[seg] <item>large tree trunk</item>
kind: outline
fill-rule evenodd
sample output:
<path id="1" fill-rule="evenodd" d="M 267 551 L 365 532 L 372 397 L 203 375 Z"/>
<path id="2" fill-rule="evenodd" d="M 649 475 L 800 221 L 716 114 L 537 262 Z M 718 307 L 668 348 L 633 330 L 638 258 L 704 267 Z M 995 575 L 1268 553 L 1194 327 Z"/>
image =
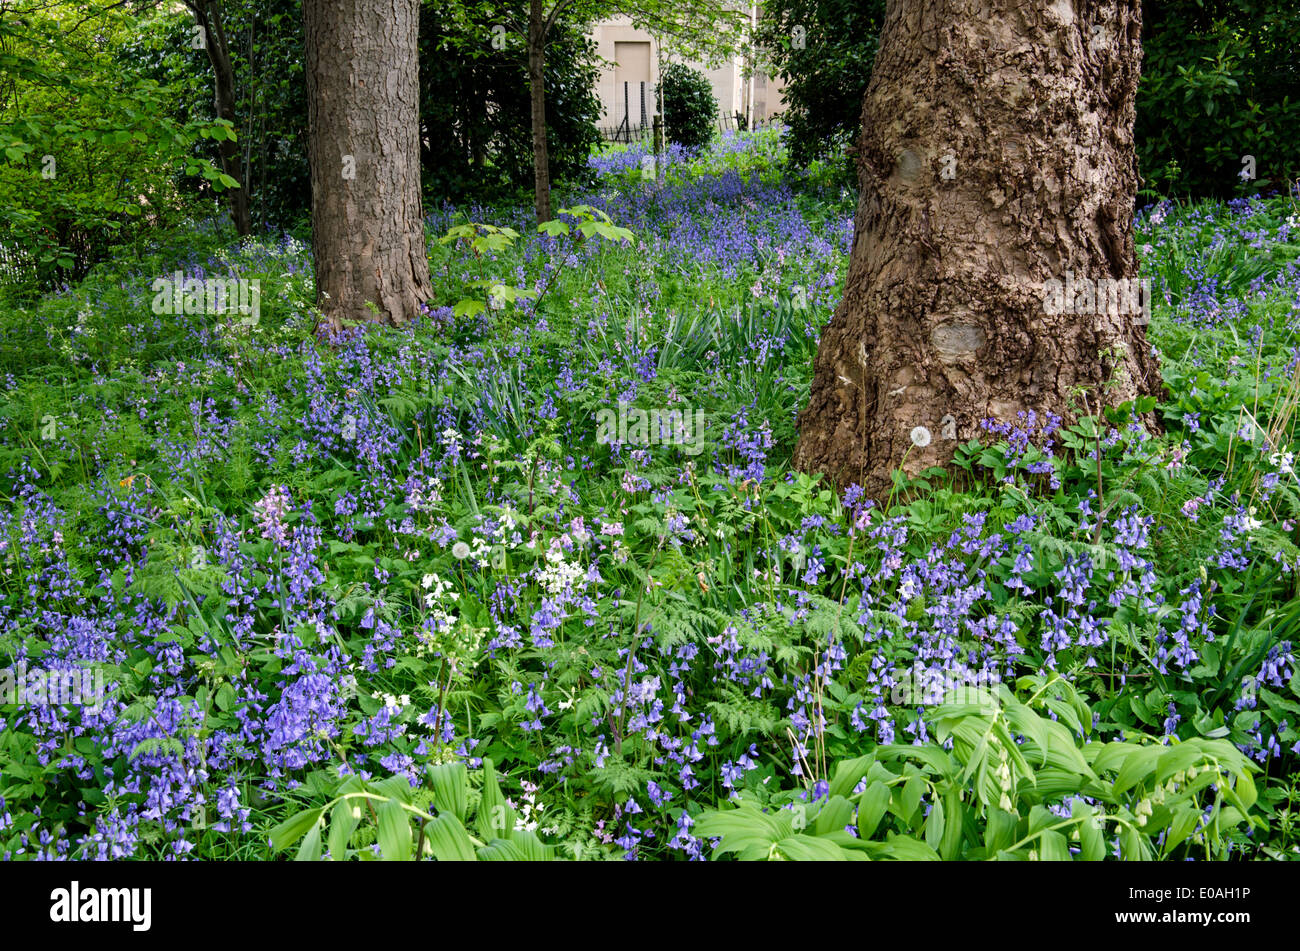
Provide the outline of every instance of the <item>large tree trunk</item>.
<path id="1" fill-rule="evenodd" d="M 215 107 L 218 118 L 229 121 L 233 130 L 236 124 L 236 116 L 233 66 L 218 3 L 205 0 L 195 0 L 191 7 L 203 32 L 204 46 L 214 73 Z M 240 159 L 239 143 L 230 139 L 223 139 L 218 150 L 222 172 L 235 180 L 239 186 L 228 190 L 232 216 L 237 233 L 242 237 L 251 234 L 251 219 L 247 177 Z"/>
<path id="2" fill-rule="evenodd" d="M 304 0 L 303 13 L 306 48 L 313 246 L 318 302 L 326 325 L 337 330 L 347 322 L 378 321 L 397 325 L 417 315 L 420 304 L 431 296 L 420 189 L 418 90 L 418 0 L 348 0 Z"/>
<path id="3" fill-rule="evenodd" d="M 795 464 L 804 471 L 825 473 L 837 484 L 859 483 L 875 499 L 889 491 L 891 471 L 901 465 L 908 474 L 950 461 L 957 444 L 977 434 L 982 418 L 1013 420 L 1020 411 L 1050 412 L 1072 421 L 1082 385 L 1090 411 L 1156 392 L 1161 384 L 1140 317 L 1113 313 L 1047 313 L 1044 282 L 1136 278 L 1132 224 L 1137 176 L 1132 134 L 1141 55 L 1139 0 L 890 0 L 864 107 L 857 157 L 861 192 L 845 297 L 821 338 L 809 405 L 802 412 Z"/>
<path id="4" fill-rule="evenodd" d="M 535 212 L 538 225 L 551 219 L 549 162 L 545 105 L 544 60 L 546 32 L 542 0 L 530 0 L 530 12 L 527 44 L 534 166 Z"/>

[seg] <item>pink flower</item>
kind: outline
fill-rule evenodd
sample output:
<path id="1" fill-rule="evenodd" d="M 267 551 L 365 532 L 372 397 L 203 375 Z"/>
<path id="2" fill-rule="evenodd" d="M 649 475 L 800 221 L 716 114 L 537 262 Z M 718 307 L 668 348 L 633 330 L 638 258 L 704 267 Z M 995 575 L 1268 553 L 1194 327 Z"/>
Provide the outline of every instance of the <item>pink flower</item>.
<path id="1" fill-rule="evenodd" d="M 261 535 L 279 546 L 285 544 L 286 536 L 283 520 L 291 501 L 288 489 L 281 484 L 271 487 L 263 498 L 254 504 L 255 518 L 261 530 Z"/>

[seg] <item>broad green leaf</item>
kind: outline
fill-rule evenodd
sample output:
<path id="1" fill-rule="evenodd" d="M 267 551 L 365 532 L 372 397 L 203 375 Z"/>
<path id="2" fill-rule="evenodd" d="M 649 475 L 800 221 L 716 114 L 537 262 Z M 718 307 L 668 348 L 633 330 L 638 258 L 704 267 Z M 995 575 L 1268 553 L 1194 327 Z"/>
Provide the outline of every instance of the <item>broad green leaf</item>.
<path id="1" fill-rule="evenodd" d="M 378 841 L 383 859 L 387 861 L 406 861 L 411 859 L 412 837 L 409 814 L 398 800 L 390 799 L 383 802 L 377 810 L 378 826 Z"/>
<path id="2" fill-rule="evenodd" d="M 476 854 L 473 844 L 463 826 L 452 814 L 442 814 L 432 821 L 426 822 L 425 833 L 433 856 L 440 861 L 476 861 Z"/>
<path id="3" fill-rule="evenodd" d="M 737 852 L 750 848 L 757 847 L 765 851 L 777 840 L 755 810 L 732 809 L 724 811 L 706 811 L 696 821 L 694 834 L 702 838 L 717 838 L 721 840 L 715 851 L 720 853 Z"/>
<path id="4" fill-rule="evenodd" d="M 910 837 L 891 834 L 887 837 L 881 855 L 886 858 L 903 861 L 939 861 L 939 855 L 925 843 Z"/>
<path id="5" fill-rule="evenodd" d="M 483 759 L 484 781 L 482 794 L 475 818 L 475 825 L 481 839 L 488 841 L 498 838 L 508 840 L 514 838 L 516 819 L 514 809 L 506 803 L 491 759 Z"/>
<path id="6" fill-rule="evenodd" d="M 866 839 L 872 838 L 889 805 L 891 794 L 890 788 L 879 780 L 870 784 L 859 798 L 857 828 L 860 836 Z"/>
<path id="7" fill-rule="evenodd" d="M 1027 833 L 1031 835 L 1060 821 L 1059 817 L 1041 805 L 1033 805 L 1029 812 Z"/>
<path id="8" fill-rule="evenodd" d="M 328 836 L 328 844 L 331 858 L 336 861 L 346 860 L 348 846 L 358 823 L 362 806 L 354 800 L 344 800 L 335 804 L 331 811 Z"/>
<path id="9" fill-rule="evenodd" d="M 911 824 L 920 807 L 921 798 L 926 788 L 925 780 L 919 773 L 911 777 L 897 794 L 898 812 L 899 817 L 906 823 Z"/>
<path id="10" fill-rule="evenodd" d="M 852 820 L 853 808 L 852 803 L 842 796 L 836 795 L 823 804 L 817 814 L 814 824 L 814 834 L 821 835 L 832 831 L 844 829 Z"/>
<path id="11" fill-rule="evenodd" d="M 1172 745 L 1164 750 L 1158 757 L 1155 769 L 1155 779 L 1157 783 L 1163 783 L 1173 775 L 1201 762 L 1206 758 L 1206 751 L 1198 741 L 1193 739 Z"/>
<path id="12" fill-rule="evenodd" d="M 795 835 L 783 839 L 776 843 L 776 850 L 786 859 L 798 861 L 846 861 L 848 857 L 844 850 L 827 840 L 808 835 Z"/>
<path id="13" fill-rule="evenodd" d="M 942 799 L 937 799 L 932 803 L 929 814 L 924 821 L 924 836 L 926 844 L 931 848 L 937 851 L 941 846 L 945 831 L 945 808 Z"/>
<path id="14" fill-rule="evenodd" d="M 1095 810 L 1081 800 L 1077 799 L 1071 803 L 1072 817 L 1079 818 L 1078 828 L 1080 841 L 1080 858 L 1085 861 L 1102 861 L 1106 857 L 1107 851 L 1104 837 Z"/>
<path id="15" fill-rule="evenodd" d="M 495 839 L 477 850 L 478 861 L 524 861 L 528 859 L 515 842 L 502 839 Z"/>
<path id="16" fill-rule="evenodd" d="M 943 799 L 944 813 L 944 832 L 940 843 L 937 847 L 943 860 L 954 860 L 960 857 L 960 851 L 963 838 L 964 809 L 961 799 L 961 790 L 955 786 L 950 786 L 944 793 Z"/>
<path id="17" fill-rule="evenodd" d="M 985 829 L 985 847 L 987 854 L 995 854 L 1012 844 L 1015 840 L 1017 821 L 1015 816 L 1001 809 L 994 807 L 989 809 Z"/>
<path id="18" fill-rule="evenodd" d="M 555 857 L 555 850 L 553 846 L 545 845 L 532 830 L 522 830 L 517 833 L 512 841 L 528 861 L 553 861 Z"/>
<path id="19" fill-rule="evenodd" d="M 285 820 L 272 829 L 270 836 L 272 848 L 279 850 L 286 849 L 304 835 L 319 819 L 323 810 L 319 808 L 303 811 Z"/>
<path id="20" fill-rule="evenodd" d="M 1042 833 L 1038 840 L 1038 854 L 1041 861 L 1070 861 L 1071 857 L 1068 847 L 1068 841 L 1060 831 L 1050 830 Z"/>
<path id="21" fill-rule="evenodd" d="M 439 813 L 450 813 L 463 823 L 466 817 L 467 807 L 467 770 L 464 764 L 459 762 L 430 765 L 428 771 L 435 805 Z"/>
<path id="22" fill-rule="evenodd" d="M 409 804 L 412 800 L 412 788 L 408 779 L 400 774 L 379 780 L 370 781 L 369 786 L 372 791 L 388 798 Z"/>
<path id="23" fill-rule="evenodd" d="M 1163 848 L 1166 855 L 1170 854 L 1179 845 L 1195 832 L 1197 828 L 1202 815 L 1199 809 L 1185 806 L 1175 811 L 1170 823 Z"/>
<path id="24" fill-rule="evenodd" d="M 1147 847 L 1147 839 L 1134 827 L 1125 827 L 1121 834 L 1121 858 L 1125 861 L 1144 861 L 1152 858 Z"/>
<path id="25" fill-rule="evenodd" d="M 897 744 L 881 745 L 876 748 L 876 755 L 883 759 L 910 759 L 919 761 L 932 772 L 943 775 L 950 775 L 953 769 L 952 760 L 946 752 L 934 745 L 924 745 L 920 746 Z"/>
<path id="26" fill-rule="evenodd" d="M 304 836 L 295 860 L 300 861 L 319 861 L 322 853 L 321 824 L 318 820 Z"/>
<path id="27" fill-rule="evenodd" d="M 1104 744 L 1090 744 L 1084 749 L 1092 755 L 1091 763 L 1095 772 L 1102 774 L 1116 771 L 1122 767 L 1123 763 L 1131 753 L 1144 748 L 1136 743 L 1115 741 Z"/>
<path id="28" fill-rule="evenodd" d="M 832 798 L 836 796 L 848 797 L 861 779 L 863 778 L 874 761 L 874 757 L 868 755 L 848 760 L 842 760 L 837 763 L 834 774 L 829 786 L 829 794 Z"/>
<path id="29" fill-rule="evenodd" d="M 1112 787 L 1113 795 L 1119 797 L 1142 780 L 1151 775 L 1155 763 L 1165 750 L 1164 746 L 1141 747 L 1131 753 L 1125 758 Z"/>

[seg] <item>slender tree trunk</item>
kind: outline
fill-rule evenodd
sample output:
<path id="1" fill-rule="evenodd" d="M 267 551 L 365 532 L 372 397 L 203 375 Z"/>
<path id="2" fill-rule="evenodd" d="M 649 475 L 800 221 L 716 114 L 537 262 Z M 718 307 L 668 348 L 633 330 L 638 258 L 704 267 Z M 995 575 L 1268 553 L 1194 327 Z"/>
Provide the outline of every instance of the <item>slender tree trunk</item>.
<path id="1" fill-rule="evenodd" d="M 527 43 L 533 146 L 536 220 L 540 224 L 551 219 L 549 158 L 548 151 L 545 100 L 544 67 L 545 63 L 545 26 L 542 0 L 530 0 L 530 12 Z"/>
<path id="2" fill-rule="evenodd" d="M 204 46 L 214 73 L 215 108 L 218 118 L 231 122 L 232 132 L 236 124 L 234 72 L 218 3 L 198 0 L 191 7 L 203 32 Z M 246 175 L 240 157 L 239 143 L 228 138 L 220 142 L 219 157 L 223 173 L 234 179 L 239 186 L 228 190 L 233 221 L 238 235 L 245 236 L 251 233 L 251 219 Z"/>
<path id="3" fill-rule="evenodd" d="M 246 58 L 250 74 L 249 111 L 243 137 L 243 155 L 242 166 L 245 182 L 249 191 L 248 202 L 250 222 L 257 216 L 257 209 L 252 208 L 251 187 L 255 174 L 253 166 L 254 155 L 264 159 L 264 155 L 259 149 L 255 154 L 253 129 L 258 116 L 258 102 L 261 91 L 260 75 L 253 38 L 257 17 L 255 10 L 249 22 Z"/>
<path id="4" fill-rule="evenodd" d="M 464 117 L 464 124 L 468 161 L 476 168 L 481 168 L 486 165 L 487 155 L 483 132 L 482 124 L 475 112 L 468 104 L 476 101 L 481 102 L 487 98 L 486 90 L 481 89 L 480 82 L 474 81 L 471 85 L 473 92 L 466 100 L 467 106 Z"/>
<path id="5" fill-rule="evenodd" d="M 890 0 L 864 107 L 858 154 L 860 197 L 845 297 L 820 340 L 809 404 L 800 415 L 795 464 L 805 471 L 826 473 L 837 484 L 859 483 L 875 499 L 889 492 L 891 470 L 901 465 L 908 474 L 949 462 L 958 443 L 976 435 L 984 418 L 1014 421 L 1022 411 L 1077 419 L 1084 389 L 1090 411 L 1159 391 L 1161 383 L 1141 319 L 1080 299 L 1056 314 L 1048 282 L 1136 278 L 1132 223 L 1137 176 L 1132 133 L 1141 54 L 1139 0 L 977 0 Z"/>
<path id="6" fill-rule="evenodd" d="M 367 320 L 398 324 L 415 317 L 421 304 L 431 296 L 421 199 L 418 97 L 418 0 L 303 0 L 306 49 L 313 245 L 318 301 L 326 325 L 332 329 Z"/>

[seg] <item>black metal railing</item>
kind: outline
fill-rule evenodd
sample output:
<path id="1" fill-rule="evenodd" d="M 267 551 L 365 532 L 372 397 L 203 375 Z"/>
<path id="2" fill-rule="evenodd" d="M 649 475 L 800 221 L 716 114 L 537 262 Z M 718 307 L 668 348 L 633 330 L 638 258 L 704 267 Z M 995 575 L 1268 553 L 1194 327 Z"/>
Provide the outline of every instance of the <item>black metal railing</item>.
<path id="1" fill-rule="evenodd" d="M 617 124 L 597 126 L 600 134 L 606 141 L 627 144 L 650 141 L 653 136 L 652 118 L 657 106 L 655 85 L 647 82 L 634 83 L 623 82 L 621 119 Z M 743 113 L 720 113 L 715 120 L 720 132 L 731 132 L 785 127 L 780 114 L 748 121 Z"/>

